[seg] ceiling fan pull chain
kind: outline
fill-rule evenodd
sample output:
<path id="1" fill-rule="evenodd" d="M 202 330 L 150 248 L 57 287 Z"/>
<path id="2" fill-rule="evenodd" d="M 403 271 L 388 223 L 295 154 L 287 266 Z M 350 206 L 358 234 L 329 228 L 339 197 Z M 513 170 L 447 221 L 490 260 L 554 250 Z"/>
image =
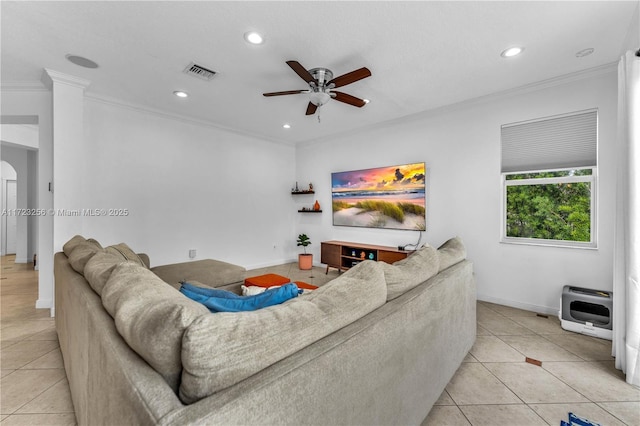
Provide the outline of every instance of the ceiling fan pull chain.
<path id="1" fill-rule="evenodd" d="M 321 123 L 321 119 L 320 114 L 318 114 L 317 119 L 318 119 L 318 123 Z"/>

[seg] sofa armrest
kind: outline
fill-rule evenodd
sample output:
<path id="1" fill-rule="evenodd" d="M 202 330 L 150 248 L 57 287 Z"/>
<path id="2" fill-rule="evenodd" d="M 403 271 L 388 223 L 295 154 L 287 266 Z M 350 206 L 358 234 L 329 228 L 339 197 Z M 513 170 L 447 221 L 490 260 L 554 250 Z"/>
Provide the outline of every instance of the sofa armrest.
<path id="1" fill-rule="evenodd" d="M 173 286 L 178 287 L 181 281 L 196 281 L 210 287 L 219 287 L 225 285 L 239 282 L 244 280 L 246 269 L 243 267 L 229 263 L 210 259 L 157 266 L 149 269 L 163 280 Z"/>

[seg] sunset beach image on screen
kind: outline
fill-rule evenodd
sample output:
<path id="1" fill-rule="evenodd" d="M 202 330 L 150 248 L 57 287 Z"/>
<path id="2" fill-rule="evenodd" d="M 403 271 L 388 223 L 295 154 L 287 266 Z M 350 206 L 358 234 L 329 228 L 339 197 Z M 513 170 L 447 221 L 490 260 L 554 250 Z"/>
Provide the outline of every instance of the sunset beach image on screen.
<path id="1" fill-rule="evenodd" d="M 408 230 L 426 230 L 426 189 L 425 162 L 401 165 L 332 173 L 332 201 L 333 225 Z"/>

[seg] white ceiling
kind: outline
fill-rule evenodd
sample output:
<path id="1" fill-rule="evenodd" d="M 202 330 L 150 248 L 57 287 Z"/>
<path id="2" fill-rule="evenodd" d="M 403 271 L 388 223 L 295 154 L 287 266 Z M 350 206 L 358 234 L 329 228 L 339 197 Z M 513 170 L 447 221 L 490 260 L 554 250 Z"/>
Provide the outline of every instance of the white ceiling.
<path id="1" fill-rule="evenodd" d="M 95 1 L 1 2 L 1 84 L 41 80 L 43 67 L 92 81 L 86 94 L 194 119 L 266 139 L 288 143 L 313 140 L 521 86 L 615 62 L 620 55 L 638 0 L 631 1 L 437 2 L 432 1 L 338 2 L 284 1 L 234 2 L 205 1 L 185 2 L 125 2 Z M 319 109 L 321 124 L 315 116 L 305 116 L 308 94 L 263 98 L 262 92 L 305 89 L 307 85 L 284 62 L 295 59 L 307 68 L 327 67 L 337 76 L 366 65 L 373 75 L 339 90 L 372 101 L 361 109 L 334 100 Z M 208 83 L 182 73 L 191 60 L 220 73 Z M 96 69 L 84 69 L 65 60 L 67 54 L 85 56 L 101 65 Z M 245 42 L 242 35 L 250 29 L 264 33 L 267 43 L 256 47 Z M 499 52 L 512 45 L 524 45 L 525 51 L 519 57 L 503 59 Z M 577 58 L 575 53 L 586 48 L 595 48 L 593 55 Z M 171 94 L 175 90 L 187 91 L 191 97 L 182 100 Z M 282 129 L 283 123 L 291 123 L 292 129 Z"/>

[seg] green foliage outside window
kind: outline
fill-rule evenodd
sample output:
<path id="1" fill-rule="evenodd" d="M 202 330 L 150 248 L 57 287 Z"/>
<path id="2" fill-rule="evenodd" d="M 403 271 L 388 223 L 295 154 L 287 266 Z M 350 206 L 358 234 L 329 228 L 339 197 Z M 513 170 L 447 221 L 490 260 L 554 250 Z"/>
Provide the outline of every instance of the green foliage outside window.
<path id="1" fill-rule="evenodd" d="M 591 242 L 591 182 L 569 182 L 564 183 L 509 185 L 507 189 L 506 233 L 507 237 L 512 237 L 557 240 Z M 564 176 L 578 176 L 591 175 L 591 169 L 573 171 L 551 172 L 511 175 L 506 180 L 544 178 L 556 178 Z"/>

